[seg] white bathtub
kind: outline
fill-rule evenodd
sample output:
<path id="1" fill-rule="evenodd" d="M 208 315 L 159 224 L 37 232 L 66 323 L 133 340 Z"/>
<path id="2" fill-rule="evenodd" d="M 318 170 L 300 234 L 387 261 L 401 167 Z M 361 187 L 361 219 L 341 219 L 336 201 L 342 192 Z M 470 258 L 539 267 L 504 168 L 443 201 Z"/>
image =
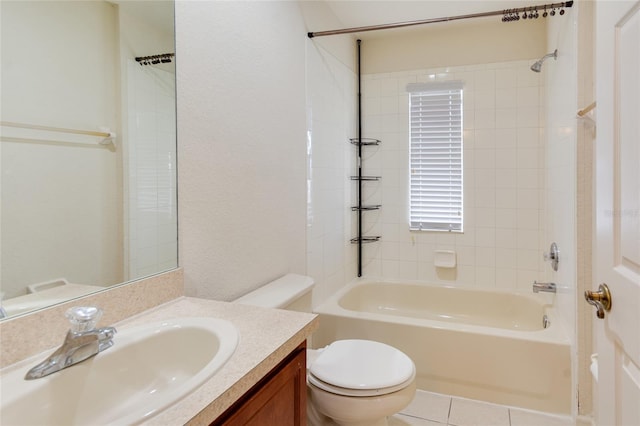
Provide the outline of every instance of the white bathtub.
<path id="1" fill-rule="evenodd" d="M 571 383 L 570 344 L 551 307 L 549 294 L 533 295 L 436 286 L 419 283 L 405 283 L 358 280 L 348 285 L 315 310 L 320 316 L 320 329 L 313 335 L 313 347 L 321 347 L 337 339 L 360 338 L 375 340 L 395 346 L 411 357 L 416 364 L 418 388 L 425 390 L 524 408 L 562 414 L 571 414 Z M 544 314 L 551 321 L 547 328 L 542 327 Z"/>

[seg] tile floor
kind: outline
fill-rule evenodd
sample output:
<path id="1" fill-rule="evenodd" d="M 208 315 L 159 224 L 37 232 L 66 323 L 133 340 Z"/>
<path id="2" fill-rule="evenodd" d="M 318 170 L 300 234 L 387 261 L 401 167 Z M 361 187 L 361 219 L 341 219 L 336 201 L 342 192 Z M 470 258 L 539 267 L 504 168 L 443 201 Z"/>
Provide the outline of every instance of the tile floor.
<path id="1" fill-rule="evenodd" d="M 523 410 L 477 401 L 465 399 L 418 390 L 412 403 L 400 413 L 392 417 L 389 422 L 389 426 L 529 426 L 572 426 L 576 425 L 568 417 L 549 415 L 542 413 Z"/>

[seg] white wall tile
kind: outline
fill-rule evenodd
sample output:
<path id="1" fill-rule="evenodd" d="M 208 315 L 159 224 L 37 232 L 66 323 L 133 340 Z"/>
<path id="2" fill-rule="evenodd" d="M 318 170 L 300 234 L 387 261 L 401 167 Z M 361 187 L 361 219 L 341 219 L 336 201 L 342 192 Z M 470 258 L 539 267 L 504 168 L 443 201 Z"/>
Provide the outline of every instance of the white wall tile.
<path id="1" fill-rule="evenodd" d="M 517 107 L 539 107 L 539 87 L 519 87 L 517 90 Z"/>
<path id="2" fill-rule="evenodd" d="M 495 208 L 495 227 L 503 229 L 515 229 L 518 225 L 518 216 L 517 214 L 518 210 L 510 208 Z"/>
<path id="3" fill-rule="evenodd" d="M 540 256 L 528 256 L 539 249 L 544 222 L 540 217 L 541 202 L 544 198 L 543 187 L 544 147 L 540 142 L 540 86 L 543 81 L 528 69 L 531 61 L 513 62 L 432 70 L 420 70 L 370 77 L 365 81 L 378 81 L 378 96 L 385 95 L 378 114 L 365 114 L 365 127 L 393 137 L 391 143 L 385 143 L 367 159 L 368 170 L 381 170 L 383 180 L 370 188 L 371 197 L 383 205 L 379 215 L 371 217 L 385 225 L 377 227 L 383 235 L 383 242 L 375 249 L 368 250 L 370 262 L 367 271 L 377 270 L 388 277 L 416 278 L 438 282 L 491 287 L 514 288 L 530 276 L 519 269 L 530 272 L 537 269 Z M 405 89 L 407 82 L 418 81 L 446 80 L 451 78 L 465 80 L 464 107 L 464 163 L 465 233 L 408 232 L 406 200 L 408 196 L 406 184 L 408 149 L 408 116 L 402 108 L 407 103 Z M 449 249 L 457 251 L 458 264 L 455 273 L 439 270 L 433 266 L 433 252 L 437 249 Z"/>
<path id="4" fill-rule="evenodd" d="M 516 288 L 517 270 L 514 264 L 514 268 L 500 267 L 496 267 L 496 287 L 506 289 L 512 289 Z M 497 256 L 497 261 L 498 265 L 503 266 L 508 266 L 508 264 L 498 257 Z"/>
<path id="5" fill-rule="evenodd" d="M 475 90 L 475 109 L 494 109 L 496 106 L 496 95 L 494 89 L 484 89 L 480 90 Z"/>
<path id="6" fill-rule="evenodd" d="M 496 109 L 487 108 L 485 109 L 475 109 L 474 128 L 479 129 L 491 129 L 495 128 L 496 118 Z M 534 119 L 538 119 L 537 113 Z"/>
<path id="7" fill-rule="evenodd" d="M 518 189 L 517 194 L 517 208 L 522 209 L 536 209 L 540 206 L 539 199 L 539 191 L 532 189 Z"/>
<path id="8" fill-rule="evenodd" d="M 493 188 L 489 188 L 486 187 L 482 188 L 477 188 L 475 191 L 476 198 L 475 201 L 475 208 L 495 208 L 496 204 L 496 190 Z"/>
<path id="9" fill-rule="evenodd" d="M 477 149 L 475 152 L 475 169 L 496 169 L 496 151 L 493 149 Z"/>
<path id="10" fill-rule="evenodd" d="M 458 265 L 474 266 L 476 263 L 476 248 L 469 246 L 464 246 L 456 245 L 455 249 L 457 262 Z"/>
<path id="11" fill-rule="evenodd" d="M 495 72 L 495 87 L 499 89 L 506 88 L 514 88 L 517 86 L 517 82 L 516 77 L 517 77 L 517 73 L 515 69 L 508 68 L 506 69 L 497 69 Z"/>
<path id="12" fill-rule="evenodd" d="M 501 169 L 513 169 L 514 171 L 517 167 L 517 150 L 514 145 L 514 147 L 502 148 L 496 149 L 495 154 L 495 159 L 496 177 L 499 171 L 504 171 Z M 514 173 L 513 185 L 516 185 L 515 178 L 515 171 Z M 506 182 L 502 182 L 502 185 L 506 185 Z M 500 185 L 497 181 L 496 186 Z"/>
<path id="13" fill-rule="evenodd" d="M 463 136 L 465 136 L 464 142 L 465 146 L 471 147 L 473 149 L 490 149 L 495 148 L 496 142 L 496 129 L 478 129 L 473 132 L 469 132 Z"/>
<path id="14" fill-rule="evenodd" d="M 515 148 L 517 141 L 517 134 L 518 130 L 514 129 L 506 129 L 498 128 L 495 135 L 496 139 L 495 144 L 496 142 L 496 148 L 504 149 Z"/>
<path id="15" fill-rule="evenodd" d="M 513 229 L 503 228 L 499 228 L 495 230 L 495 247 L 507 249 L 512 249 L 516 248 L 517 244 L 517 230 Z"/>
<path id="16" fill-rule="evenodd" d="M 481 227 L 496 227 L 496 210 L 493 208 L 489 208 L 478 207 L 476 210 L 476 226 Z"/>
<path id="17" fill-rule="evenodd" d="M 495 203 L 495 208 L 502 209 L 517 208 L 517 198 L 518 190 L 515 188 L 499 188 L 494 192 L 496 192 Z M 516 180 L 513 181 L 516 182 Z"/>
<path id="18" fill-rule="evenodd" d="M 517 102 L 518 100 L 517 95 L 518 91 L 513 88 L 496 88 L 495 93 L 495 108 L 513 108 L 517 106 Z"/>
<path id="19" fill-rule="evenodd" d="M 480 70 L 475 72 L 475 91 L 482 90 L 494 90 L 496 86 L 496 74 L 495 70 L 490 69 L 486 70 Z"/>
<path id="20" fill-rule="evenodd" d="M 538 169 L 527 169 L 519 168 L 517 172 L 517 184 L 518 188 L 529 189 L 535 189 L 539 188 L 540 173 Z"/>
<path id="21" fill-rule="evenodd" d="M 517 127 L 521 128 L 526 127 L 532 128 L 539 127 L 540 124 L 539 119 L 539 107 L 517 107 Z"/>
<path id="22" fill-rule="evenodd" d="M 484 247 L 476 251 L 475 262 L 476 266 L 483 267 L 496 267 L 496 249 L 491 247 Z"/>
<path id="23" fill-rule="evenodd" d="M 398 93 L 405 90 L 405 87 L 399 88 L 398 85 L 398 80 L 395 78 L 385 78 L 380 80 L 380 96 L 384 97 L 389 96 L 397 96 Z"/>
<path id="24" fill-rule="evenodd" d="M 506 248 L 496 247 L 495 251 L 496 261 L 496 266 L 499 268 L 506 268 L 514 271 L 513 278 L 512 276 L 514 282 L 511 284 L 515 286 L 516 271 L 517 265 L 517 252 L 511 248 Z"/>
<path id="25" fill-rule="evenodd" d="M 497 108 L 495 114 L 495 129 L 513 129 L 517 127 L 518 123 L 517 110 L 510 108 Z"/>

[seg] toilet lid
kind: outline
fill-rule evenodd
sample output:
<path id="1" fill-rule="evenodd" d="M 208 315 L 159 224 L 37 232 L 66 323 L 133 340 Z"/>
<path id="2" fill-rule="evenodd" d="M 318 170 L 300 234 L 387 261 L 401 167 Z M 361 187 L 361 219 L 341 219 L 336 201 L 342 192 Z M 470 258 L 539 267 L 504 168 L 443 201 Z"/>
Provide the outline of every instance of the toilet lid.
<path id="1" fill-rule="evenodd" d="M 406 354 L 391 346 L 378 342 L 366 340 L 341 340 L 332 343 L 322 351 L 309 368 L 309 381 L 319 387 L 329 387 L 334 390 L 324 389 L 331 392 L 341 394 L 357 394 L 361 393 L 370 394 L 390 393 L 403 388 L 415 378 L 415 367 L 413 362 Z"/>

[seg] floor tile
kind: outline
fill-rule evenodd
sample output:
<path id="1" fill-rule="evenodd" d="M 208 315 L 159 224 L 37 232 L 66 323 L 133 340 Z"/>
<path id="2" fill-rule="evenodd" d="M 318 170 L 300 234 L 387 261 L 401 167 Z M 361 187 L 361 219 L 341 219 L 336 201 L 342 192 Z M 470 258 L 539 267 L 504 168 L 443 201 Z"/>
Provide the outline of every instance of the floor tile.
<path id="1" fill-rule="evenodd" d="M 510 409 L 511 426 L 542 426 L 540 425 L 548 426 L 573 426 L 574 424 L 569 417 L 557 416 L 549 415 L 541 413 L 531 412 L 514 409 Z"/>
<path id="2" fill-rule="evenodd" d="M 491 404 L 476 401 L 454 398 L 453 397 L 452 401 L 449 419 L 448 421 L 450 425 L 461 426 L 510 426 L 509 413 L 508 408 Z"/>
<path id="3" fill-rule="evenodd" d="M 415 417 L 399 414 L 397 414 L 389 418 L 389 426 L 445 426 L 447 423 L 441 423 Z"/>
<path id="4" fill-rule="evenodd" d="M 416 395 L 410 405 L 401 411 L 401 414 L 422 418 L 446 424 L 448 419 L 451 401 L 451 397 L 449 396 L 418 390 L 417 389 Z"/>

